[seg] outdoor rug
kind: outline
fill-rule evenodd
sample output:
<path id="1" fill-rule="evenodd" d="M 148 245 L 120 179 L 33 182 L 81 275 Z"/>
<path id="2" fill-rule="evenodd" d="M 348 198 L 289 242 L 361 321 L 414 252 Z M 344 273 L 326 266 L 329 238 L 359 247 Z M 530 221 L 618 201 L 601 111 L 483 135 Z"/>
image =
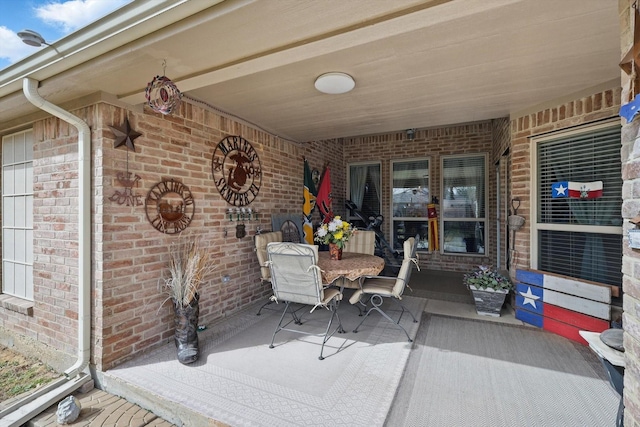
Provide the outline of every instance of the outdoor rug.
<path id="1" fill-rule="evenodd" d="M 424 313 L 409 361 L 386 425 L 414 427 L 442 426 L 471 427 L 531 426 L 598 427 L 615 425 L 619 398 L 606 379 L 604 369 L 595 355 L 586 347 L 545 331 L 530 327 L 509 325 L 429 314 Z"/>
<path id="2" fill-rule="evenodd" d="M 422 270 L 413 272 L 409 284 L 410 290 L 405 290 L 405 295 L 408 295 L 435 300 L 469 304 L 473 305 L 474 301 L 470 291 L 466 287 L 463 283 L 463 279 L 464 273 L 424 269 Z"/>
<path id="3" fill-rule="evenodd" d="M 334 335 L 325 345 L 324 360 L 319 360 L 321 338 L 283 331 L 276 336 L 275 348 L 270 349 L 269 344 L 281 311 L 263 310 L 261 316 L 256 316 L 257 308 L 230 317 L 200 334 L 200 359 L 192 365 L 181 365 L 176 358 L 176 349 L 173 342 L 107 372 L 111 376 L 180 404 L 210 418 L 235 426 L 382 426 L 389 410 L 412 346 L 403 331 L 376 313 L 372 313 L 356 333 L 352 332 L 362 318 L 358 316 L 358 310 L 345 299 L 338 310 L 346 333 Z M 324 332 L 330 313 L 324 309 L 317 309 L 309 315 L 309 308 L 304 308 L 306 321 L 301 327 L 311 332 Z M 402 301 L 420 321 L 426 300 L 406 296 Z M 414 338 L 419 325 L 406 312 L 401 323 Z M 283 304 L 271 304 L 270 308 L 284 308 Z M 399 312 L 394 311 L 392 317 L 397 318 Z"/>

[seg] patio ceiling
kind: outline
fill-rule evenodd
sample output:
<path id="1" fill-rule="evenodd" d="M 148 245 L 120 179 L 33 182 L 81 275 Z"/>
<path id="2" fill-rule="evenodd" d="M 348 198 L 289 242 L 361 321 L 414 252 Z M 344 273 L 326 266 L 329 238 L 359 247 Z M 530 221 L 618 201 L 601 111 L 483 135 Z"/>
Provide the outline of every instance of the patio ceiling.
<path id="1" fill-rule="evenodd" d="M 446 125 L 508 116 L 591 87 L 609 85 L 620 80 L 620 34 L 617 2 L 610 0 L 348 0 L 287 0 L 269 1 L 239 0 L 182 2 L 178 0 L 162 0 L 162 4 L 172 4 L 171 10 L 126 28 L 118 18 L 135 8 L 129 4 L 98 24 L 119 32 L 117 37 L 95 42 L 80 54 L 67 54 L 74 37 L 84 36 L 79 43 L 89 43 L 86 30 L 52 44 L 59 52 L 47 47 L 18 64 L 0 71 L 0 131 L 17 126 L 22 117 L 38 111 L 21 95 L 20 71 L 41 81 L 41 94 L 50 101 L 60 105 L 96 92 L 107 92 L 130 104 L 144 103 L 144 88 L 154 76 L 163 74 L 163 63 L 166 59 L 166 73 L 184 94 L 233 115 L 281 137 L 301 142 Z M 320 74 L 338 70 L 352 75 L 356 82 L 355 90 L 338 96 L 316 92 L 313 82 Z M 26 65 L 46 60 L 46 55 L 63 56 L 38 67 Z M 142 1 L 136 7 L 153 4 L 160 2 Z"/>

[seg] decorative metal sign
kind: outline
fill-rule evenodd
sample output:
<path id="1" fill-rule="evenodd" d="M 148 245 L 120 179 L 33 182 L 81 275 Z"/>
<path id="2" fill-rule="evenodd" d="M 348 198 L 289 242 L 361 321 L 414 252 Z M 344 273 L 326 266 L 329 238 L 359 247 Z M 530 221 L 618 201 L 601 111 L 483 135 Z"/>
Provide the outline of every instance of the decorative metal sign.
<path id="1" fill-rule="evenodd" d="M 240 136 L 228 136 L 220 141 L 213 154 L 212 161 L 212 170 L 215 183 L 222 197 L 230 204 L 234 206 L 246 206 L 254 200 L 260 190 L 262 177 L 261 165 L 256 151 L 248 141 Z"/>
<path id="2" fill-rule="evenodd" d="M 133 188 L 141 178 L 136 174 L 132 180 L 131 175 L 133 174 L 129 172 L 129 150 L 135 151 L 134 140 L 143 134 L 132 129 L 127 116 L 121 127 L 109 126 L 116 137 L 114 144 L 114 149 L 123 145 L 127 148 L 126 171 L 117 173 L 117 181 L 124 187 L 124 191 L 115 190 L 114 194 L 108 200 L 115 201 L 122 206 L 125 202 L 127 206 L 137 206 L 142 205 L 141 196 L 133 193 Z"/>
<path id="3" fill-rule="evenodd" d="M 114 143 L 114 149 L 124 145 L 130 150 L 135 152 L 134 140 L 142 134 L 132 129 L 127 117 L 125 117 L 125 121 L 121 127 L 109 126 L 109 127 L 116 136 L 116 140 Z"/>
<path id="4" fill-rule="evenodd" d="M 132 173 L 128 172 L 126 174 L 122 172 L 117 172 L 117 181 L 125 188 L 122 192 L 115 190 L 114 194 L 108 199 L 111 201 L 115 201 L 119 204 L 122 205 L 126 203 L 126 206 L 138 206 L 142 205 L 141 195 L 135 194 L 133 192 L 133 188 L 141 178 L 139 175 L 135 174 L 131 180 Z"/>
<path id="5" fill-rule="evenodd" d="M 175 234 L 180 232 L 189 226 L 193 217 L 195 206 L 193 197 L 188 187 L 180 182 L 173 180 L 163 180 L 152 187 L 147 196 L 145 206 L 147 218 L 153 227 L 162 232 L 168 234 Z"/>

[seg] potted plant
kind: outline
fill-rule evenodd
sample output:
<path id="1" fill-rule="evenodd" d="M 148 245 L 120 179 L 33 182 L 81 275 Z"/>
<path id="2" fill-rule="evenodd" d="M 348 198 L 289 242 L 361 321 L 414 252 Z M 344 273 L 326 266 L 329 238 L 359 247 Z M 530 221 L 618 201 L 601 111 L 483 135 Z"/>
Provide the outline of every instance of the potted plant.
<path id="1" fill-rule="evenodd" d="M 316 241 L 329 246 L 330 258 L 332 260 L 338 260 L 342 259 L 342 252 L 344 245 L 349 239 L 355 230 L 352 225 L 346 221 L 342 221 L 340 216 L 335 216 L 331 221 L 321 224 L 316 231 L 314 239 Z"/>
<path id="2" fill-rule="evenodd" d="M 163 286 L 168 295 L 167 300 L 172 300 L 174 312 L 175 333 L 174 338 L 177 349 L 178 360 L 184 364 L 192 363 L 199 358 L 199 346 L 197 333 L 199 312 L 199 288 L 207 274 L 213 270 L 209 251 L 203 248 L 199 239 L 182 239 L 178 242 L 172 243 L 169 251 L 168 276 L 163 278 Z"/>
<path id="3" fill-rule="evenodd" d="M 494 268 L 485 265 L 481 265 L 474 271 L 464 275 L 464 284 L 471 290 L 474 300 L 476 308 L 476 312 L 481 315 L 499 317 L 501 309 L 507 294 L 513 289 L 513 285 L 509 279 L 497 272 Z"/>

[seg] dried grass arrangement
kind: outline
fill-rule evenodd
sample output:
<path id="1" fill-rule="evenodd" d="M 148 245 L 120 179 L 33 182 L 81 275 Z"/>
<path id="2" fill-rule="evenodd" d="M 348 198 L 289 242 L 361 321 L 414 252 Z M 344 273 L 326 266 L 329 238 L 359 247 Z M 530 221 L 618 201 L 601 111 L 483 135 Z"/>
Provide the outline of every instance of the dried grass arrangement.
<path id="1" fill-rule="evenodd" d="M 164 278 L 164 288 L 168 294 L 168 299 L 172 299 L 176 305 L 187 307 L 191 303 L 198 293 L 199 288 L 205 278 L 214 268 L 210 258 L 210 251 L 202 246 L 200 239 L 182 239 L 179 241 L 171 244 L 169 253 L 170 257 L 167 267 L 168 267 L 169 277 Z"/>

